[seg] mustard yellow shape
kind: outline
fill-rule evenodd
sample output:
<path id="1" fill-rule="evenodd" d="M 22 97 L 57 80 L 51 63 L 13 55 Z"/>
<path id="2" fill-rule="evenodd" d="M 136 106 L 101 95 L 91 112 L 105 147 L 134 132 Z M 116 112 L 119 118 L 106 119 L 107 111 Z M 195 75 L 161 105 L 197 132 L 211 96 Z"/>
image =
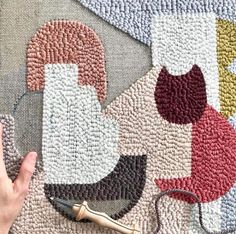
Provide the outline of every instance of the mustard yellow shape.
<path id="1" fill-rule="evenodd" d="M 217 22 L 217 56 L 219 73 L 220 91 L 220 101 L 221 107 L 220 112 L 227 118 L 233 115 L 236 111 L 236 74 L 234 74 L 227 69 L 236 57 L 236 24 L 227 20 L 223 20 L 219 19 Z"/>

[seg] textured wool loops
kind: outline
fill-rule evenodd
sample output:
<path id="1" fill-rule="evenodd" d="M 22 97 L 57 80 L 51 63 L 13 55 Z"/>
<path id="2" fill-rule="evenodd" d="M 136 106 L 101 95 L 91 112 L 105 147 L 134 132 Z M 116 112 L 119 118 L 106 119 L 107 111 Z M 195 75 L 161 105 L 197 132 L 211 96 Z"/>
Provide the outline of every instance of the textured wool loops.
<path id="1" fill-rule="evenodd" d="M 79 0 L 87 7 L 112 24 L 146 44 L 151 45 L 153 68 L 147 75 L 139 79 L 120 95 L 102 111 L 101 104 L 106 96 L 106 80 L 104 50 L 101 42 L 93 30 L 77 21 L 57 20 L 44 24 L 30 41 L 27 53 L 27 86 L 30 91 L 43 91 L 43 109 L 42 134 L 44 170 L 34 181 L 35 186 L 18 222 L 14 226 L 15 233 L 53 233 L 110 234 L 111 230 L 103 230 L 91 223 L 74 223 L 72 218 L 66 220 L 61 208 L 51 204 L 48 198 L 52 196 L 73 202 L 88 201 L 89 206 L 103 212 L 127 225 L 135 223 L 139 226 L 142 234 L 152 234 L 156 232 L 181 234 L 226 233 L 233 232 L 236 225 L 236 182 L 236 133 L 235 129 L 236 97 L 236 73 L 236 24 L 236 0 L 225 1 L 211 0 L 167 1 L 131 0 Z M 30 224 L 24 221 L 31 217 Z M 163 203 L 159 202 L 163 196 Z"/>
<path id="2" fill-rule="evenodd" d="M 184 190 L 174 189 L 170 189 L 172 190 L 168 190 L 164 191 L 157 195 L 156 201 L 155 202 L 155 206 L 157 218 L 157 222 L 158 226 L 154 234 L 157 234 L 161 229 L 161 221 L 160 214 L 158 206 L 161 198 L 167 195 L 176 194 L 182 194 L 190 197 L 194 199 L 198 206 L 199 214 L 199 222 L 202 229 L 208 234 L 225 234 L 232 233 L 236 231 L 236 227 L 228 229 L 229 230 L 215 231 L 211 231 L 207 228 L 205 226 L 203 222 L 203 216 L 201 204 L 200 199 L 194 193 Z"/>
<path id="3" fill-rule="evenodd" d="M 58 20 L 49 22 L 42 26 L 30 41 L 27 52 L 27 67 L 28 71 L 27 76 L 27 83 L 28 89 L 32 91 L 43 90 L 45 83 L 45 79 L 44 66 L 47 64 L 77 64 L 78 68 L 77 80 L 80 85 L 89 85 L 94 86 L 97 92 L 98 98 L 101 102 L 105 99 L 106 93 L 106 76 L 105 67 L 104 50 L 100 40 L 93 30 L 77 21 Z"/>

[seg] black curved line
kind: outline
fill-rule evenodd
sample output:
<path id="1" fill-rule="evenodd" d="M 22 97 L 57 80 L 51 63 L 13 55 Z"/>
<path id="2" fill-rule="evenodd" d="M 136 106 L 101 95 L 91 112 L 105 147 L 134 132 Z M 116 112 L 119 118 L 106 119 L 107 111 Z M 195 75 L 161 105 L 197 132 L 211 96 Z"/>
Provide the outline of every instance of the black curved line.
<path id="1" fill-rule="evenodd" d="M 208 234 L 225 234 L 232 233 L 236 231 L 236 227 L 227 230 L 217 231 L 211 231 L 207 229 L 203 223 L 203 217 L 201 204 L 200 200 L 197 195 L 189 191 L 178 189 L 170 189 L 172 190 L 167 190 L 162 192 L 159 194 L 158 195 L 155 202 L 156 215 L 157 219 L 157 226 L 158 224 L 156 231 L 153 233 L 156 234 L 160 231 L 161 225 L 160 217 L 160 213 L 158 208 L 158 204 L 160 200 L 163 196 L 170 195 L 174 193 L 178 193 L 192 197 L 196 202 L 198 206 L 199 212 L 199 222 L 202 229 Z"/>
<path id="2" fill-rule="evenodd" d="M 65 200 L 75 200 L 106 201 L 110 201 L 120 199 L 125 199 L 130 201 L 128 205 L 117 213 L 110 216 L 116 220 L 121 218 L 135 206 L 139 200 L 142 195 L 143 190 L 145 186 L 146 180 L 146 164 L 147 156 L 123 156 L 121 155 L 120 159 L 113 171 L 104 178 L 98 182 L 93 184 L 44 184 L 44 191 L 46 196 L 55 209 L 59 212 L 64 216 L 76 222 L 75 218 L 70 215 L 64 211 L 53 202 L 50 198 L 51 197 L 59 198 Z M 120 193 L 120 191 L 125 191 L 125 193 Z"/>
<path id="3" fill-rule="evenodd" d="M 12 116 L 15 117 L 15 115 L 19 105 L 20 105 L 21 102 L 24 97 L 29 95 L 32 94 L 40 94 L 44 92 L 40 91 L 28 91 L 27 89 L 27 91 L 22 94 L 22 95 L 18 97 L 16 101 L 13 105 Z"/>

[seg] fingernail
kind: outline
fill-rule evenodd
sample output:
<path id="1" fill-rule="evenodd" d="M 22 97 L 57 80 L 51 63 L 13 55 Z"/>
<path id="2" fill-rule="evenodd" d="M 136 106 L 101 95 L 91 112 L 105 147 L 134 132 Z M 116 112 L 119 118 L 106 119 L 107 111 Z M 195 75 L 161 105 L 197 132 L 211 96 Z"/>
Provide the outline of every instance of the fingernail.
<path id="1" fill-rule="evenodd" d="M 0 137 L 2 137 L 3 133 L 3 125 L 0 121 Z"/>
<path id="2" fill-rule="evenodd" d="M 32 161 L 36 161 L 37 155 L 37 153 L 35 152 L 31 152 L 30 151 L 29 156 Z"/>

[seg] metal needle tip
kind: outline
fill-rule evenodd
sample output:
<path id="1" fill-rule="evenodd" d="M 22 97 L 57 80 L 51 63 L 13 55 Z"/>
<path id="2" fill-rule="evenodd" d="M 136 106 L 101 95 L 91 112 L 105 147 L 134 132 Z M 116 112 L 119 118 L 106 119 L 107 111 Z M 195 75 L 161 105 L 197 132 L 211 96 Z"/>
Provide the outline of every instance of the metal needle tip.
<path id="1" fill-rule="evenodd" d="M 73 207 L 73 205 L 69 203 L 68 202 L 58 198 L 51 197 L 49 198 L 52 202 L 57 203 L 64 206 L 71 208 Z"/>

